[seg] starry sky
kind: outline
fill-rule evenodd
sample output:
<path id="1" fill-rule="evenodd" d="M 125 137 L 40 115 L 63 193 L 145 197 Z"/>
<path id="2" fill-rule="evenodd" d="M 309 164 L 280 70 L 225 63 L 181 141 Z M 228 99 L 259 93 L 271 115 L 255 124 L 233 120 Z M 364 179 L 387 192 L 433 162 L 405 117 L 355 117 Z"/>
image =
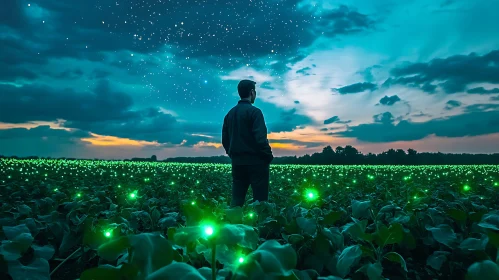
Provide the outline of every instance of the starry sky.
<path id="1" fill-rule="evenodd" d="M 237 1 L 207 0 L 107 0 L 69 1 L 47 0 L 6 0 L 0 10 L 0 155 L 118 159 L 136 157 L 214 156 L 226 154 L 220 144 L 223 116 L 238 102 L 237 84 L 242 78 L 257 81 L 257 99 L 254 105 L 263 111 L 269 132 L 268 137 L 275 155 L 300 155 L 321 151 L 322 147 L 352 145 L 365 153 L 377 153 L 392 148 L 459 153 L 498 153 L 499 133 L 499 35 L 499 1 L 481 0 L 348 0 L 241 0 Z"/>

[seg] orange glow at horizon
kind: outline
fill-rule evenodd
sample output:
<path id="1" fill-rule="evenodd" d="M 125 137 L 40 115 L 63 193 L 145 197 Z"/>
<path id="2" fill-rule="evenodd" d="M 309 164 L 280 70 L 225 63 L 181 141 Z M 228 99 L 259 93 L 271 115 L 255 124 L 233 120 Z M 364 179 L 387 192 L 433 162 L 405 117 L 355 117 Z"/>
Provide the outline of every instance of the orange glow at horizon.
<path id="1" fill-rule="evenodd" d="M 159 146 L 160 144 L 156 142 L 143 141 L 139 140 L 134 140 L 126 138 L 121 138 L 113 136 L 109 136 L 99 135 L 91 132 L 92 138 L 81 138 L 81 141 L 87 142 L 94 146 L 132 146 L 136 147 L 153 146 Z"/>

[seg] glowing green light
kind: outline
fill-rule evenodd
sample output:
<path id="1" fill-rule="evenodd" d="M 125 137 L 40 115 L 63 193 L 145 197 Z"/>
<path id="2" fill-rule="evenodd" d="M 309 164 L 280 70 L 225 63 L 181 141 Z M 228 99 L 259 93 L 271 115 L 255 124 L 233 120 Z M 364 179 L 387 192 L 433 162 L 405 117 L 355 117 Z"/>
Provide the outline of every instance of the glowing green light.
<path id="1" fill-rule="evenodd" d="M 412 197 L 416 200 L 419 198 L 416 196 Z"/>
<path id="2" fill-rule="evenodd" d="M 214 232 L 213 227 L 209 226 L 205 226 L 204 229 L 204 233 L 208 236 L 214 235 L 213 234 Z"/>
<path id="3" fill-rule="evenodd" d="M 196 180 L 196 184 L 199 184 L 199 180 Z"/>
<path id="4" fill-rule="evenodd" d="M 469 191 L 471 189 L 469 185 L 465 185 L 463 188 L 464 191 Z"/>
<path id="5" fill-rule="evenodd" d="M 353 180 L 354 185 L 356 182 L 357 184 L 357 180 Z"/>
<path id="6" fill-rule="evenodd" d="M 195 205 L 196 203 L 197 202 L 193 201 L 192 200 L 191 205 Z"/>
<path id="7" fill-rule="evenodd" d="M 58 188 L 56 188 L 52 191 L 57 192 L 58 190 Z"/>
<path id="8" fill-rule="evenodd" d="M 116 186 L 119 188 L 121 188 L 121 185 Z"/>
<path id="9" fill-rule="evenodd" d="M 135 191 L 131 193 L 130 192 L 129 197 L 131 199 L 136 199 L 137 197 L 137 191 Z"/>
<path id="10" fill-rule="evenodd" d="M 105 231 L 104 236 L 108 238 L 110 238 L 112 236 L 112 232 L 110 231 Z"/>
<path id="11" fill-rule="evenodd" d="M 252 218 L 254 217 L 254 213 L 249 213 L 249 217 Z"/>
<path id="12" fill-rule="evenodd" d="M 499 183 L 497 181 L 496 183 L 495 181 L 494 186 L 499 186 Z"/>
<path id="13" fill-rule="evenodd" d="M 76 195 L 78 198 L 82 196 L 81 193 L 79 193 Z"/>
<path id="14" fill-rule="evenodd" d="M 244 258 L 242 257 L 239 258 L 239 263 L 243 263 L 244 262 Z"/>
<path id="15" fill-rule="evenodd" d="M 315 197 L 314 196 L 314 194 L 312 193 L 308 193 L 308 197 L 311 198 Z"/>

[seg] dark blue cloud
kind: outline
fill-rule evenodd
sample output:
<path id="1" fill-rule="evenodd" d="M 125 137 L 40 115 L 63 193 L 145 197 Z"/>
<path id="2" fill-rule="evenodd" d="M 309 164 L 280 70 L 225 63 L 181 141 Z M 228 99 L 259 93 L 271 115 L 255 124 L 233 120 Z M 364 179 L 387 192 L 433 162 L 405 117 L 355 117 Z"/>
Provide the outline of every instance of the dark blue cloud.
<path id="1" fill-rule="evenodd" d="M 324 123 L 325 125 L 330 124 L 336 123 L 343 124 L 347 124 L 351 122 L 351 120 L 345 121 L 341 121 L 339 117 L 338 116 L 334 116 L 326 120 L 324 120 Z"/>
<path id="2" fill-rule="evenodd" d="M 468 55 L 457 55 L 444 58 L 440 58 L 434 59 L 426 63 L 407 63 L 391 70 L 391 77 L 383 84 L 389 86 L 393 84 L 401 84 L 413 87 L 418 87 L 429 93 L 433 93 L 438 85 L 444 92 L 450 94 L 460 92 L 464 92 L 469 84 L 484 82 L 495 84 L 499 84 L 499 50 L 495 50 L 483 55 L 477 55 L 475 52 Z"/>
<path id="3" fill-rule="evenodd" d="M 365 82 L 361 83 L 357 83 L 339 88 L 333 89 L 333 91 L 337 91 L 341 94 L 351 94 L 363 92 L 367 90 L 371 91 L 371 92 L 377 89 L 377 85 L 373 83 Z"/>
<path id="4" fill-rule="evenodd" d="M 394 96 L 385 96 L 379 101 L 381 105 L 391 106 L 398 102 L 402 100 L 396 95 L 392 95 Z"/>
<path id="5" fill-rule="evenodd" d="M 445 118 L 434 119 L 426 122 L 412 122 L 404 119 L 395 125 L 393 115 L 388 112 L 374 117 L 377 122 L 369 124 L 363 124 L 351 127 L 347 131 L 335 133 L 335 136 L 356 138 L 361 141 L 370 142 L 387 142 L 420 140 L 428 136 L 433 135 L 441 137 L 460 137 L 486 135 L 499 132 L 499 105 L 483 104 L 483 106 L 468 107 L 465 114 L 458 115 Z M 487 111 L 488 108 L 493 111 Z"/>
<path id="6" fill-rule="evenodd" d="M 474 88 L 467 91 L 467 93 L 474 94 L 494 94 L 499 93 L 499 88 L 495 88 L 488 90 L 483 87 L 476 87 L 478 88 Z"/>
<path id="7" fill-rule="evenodd" d="M 302 115 L 296 113 L 298 109 L 294 108 L 292 110 L 286 111 L 281 112 L 279 119 L 276 121 L 272 121 L 267 124 L 269 132 L 275 132 L 275 133 L 287 131 L 294 131 L 297 127 L 309 124 L 313 121 L 309 117 Z"/>
<path id="8" fill-rule="evenodd" d="M 463 104 L 459 101 L 455 100 L 450 100 L 446 103 L 445 110 L 451 110 L 455 108 L 459 107 Z"/>

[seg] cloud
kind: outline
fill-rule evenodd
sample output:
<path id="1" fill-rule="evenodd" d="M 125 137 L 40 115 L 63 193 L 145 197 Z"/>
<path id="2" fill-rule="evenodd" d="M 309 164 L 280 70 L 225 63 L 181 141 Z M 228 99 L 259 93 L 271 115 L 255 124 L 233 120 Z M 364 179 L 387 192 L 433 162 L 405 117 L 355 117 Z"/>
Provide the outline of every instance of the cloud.
<path id="1" fill-rule="evenodd" d="M 383 105 L 390 106 L 394 105 L 395 103 L 401 101 L 401 99 L 396 95 L 391 96 L 389 97 L 385 95 L 379 102 Z"/>
<path id="2" fill-rule="evenodd" d="M 478 88 L 473 88 L 467 91 L 467 93 L 472 94 L 494 94 L 499 93 L 499 88 L 495 88 L 488 90 L 483 87 L 476 87 Z"/>
<path id="3" fill-rule="evenodd" d="M 310 67 L 306 67 L 301 69 L 300 69 L 295 72 L 298 74 L 302 74 L 306 76 L 311 75 L 311 74 L 307 72 L 312 69 Z"/>
<path id="4" fill-rule="evenodd" d="M 468 55 L 456 55 L 445 58 L 437 58 L 425 63 L 409 63 L 393 68 L 390 72 L 392 77 L 386 80 L 384 84 L 386 86 L 397 84 L 401 84 L 413 87 L 418 87 L 429 93 L 433 93 L 437 86 L 442 89 L 445 93 L 451 94 L 465 91 L 467 86 L 473 83 L 486 83 L 499 84 L 499 50 L 495 50 L 483 55 L 479 55 L 475 53 L 471 53 Z"/>
<path id="5" fill-rule="evenodd" d="M 386 112 L 384 113 L 378 114 L 374 116 L 373 117 L 375 123 L 389 124 L 393 122 L 394 121 L 394 117 L 390 112 Z"/>
<path id="6" fill-rule="evenodd" d="M 451 110 L 455 108 L 459 107 L 463 104 L 459 101 L 454 100 L 450 100 L 446 103 L 445 110 Z"/>
<path id="7" fill-rule="evenodd" d="M 326 125 L 329 124 L 336 123 L 343 124 L 347 124 L 351 122 L 350 120 L 346 121 L 341 121 L 339 117 L 338 116 L 334 116 L 328 119 L 324 120 L 324 123 L 322 123 Z"/>
<path id="8" fill-rule="evenodd" d="M 338 92 L 341 94 L 350 94 L 363 92 L 367 90 L 371 91 L 371 92 L 377 89 L 377 85 L 372 83 L 366 82 L 362 82 L 364 83 L 357 83 L 339 88 L 333 89 L 333 90 Z"/>
<path id="9" fill-rule="evenodd" d="M 450 138 L 461 137 L 485 135 L 499 132 L 499 110 L 497 112 L 498 104 L 493 111 L 487 111 L 475 109 L 467 110 L 468 113 L 453 116 L 446 118 L 433 119 L 426 122 L 412 122 L 404 119 L 395 125 L 393 116 L 389 113 L 385 113 L 381 115 L 375 116 L 376 122 L 369 124 L 361 124 L 357 126 L 350 127 L 347 131 L 335 133 L 335 136 L 342 137 L 351 137 L 356 138 L 360 141 L 375 143 L 385 142 L 406 141 L 411 141 L 420 140 L 431 135 Z"/>
<path id="10" fill-rule="evenodd" d="M 107 81 L 101 81 L 91 92 L 78 92 L 68 89 L 60 91 L 49 87 L 36 85 L 28 85 L 20 87 L 9 85 L 0 85 L 0 122 L 13 123 L 24 123 L 30 121 L 54 121 L 58 119 L 66 120 L 63 126 L 106 136 L 117 136 L 115 137 L 177 145 L 187 140 L 186 145 L 190 146 L 205 139 L 193 133 L 213 135 L 215 141 L 220 139 L 221 123 L 197 122 L 193 123 L 187 122 L 180 122 L 173 116 L 167 113 L 163 113 L 159 108 L 150 107 L 142 109 L 133 109 L 134 104 L 132 98 L 125 93 L 113 91 Z"/>
<path id="11" fill-rule="evenodd" d="M 269 132 L 278 133 L 278 132 L 293 131 L 298 127 L 302 125 L 306 125 L 312 123 L 313 120 L 306 116 L 298 114 L 296 108 L 286 111 L 281 112 L 279 120 L 271 122 L 267 125 Z"/>

